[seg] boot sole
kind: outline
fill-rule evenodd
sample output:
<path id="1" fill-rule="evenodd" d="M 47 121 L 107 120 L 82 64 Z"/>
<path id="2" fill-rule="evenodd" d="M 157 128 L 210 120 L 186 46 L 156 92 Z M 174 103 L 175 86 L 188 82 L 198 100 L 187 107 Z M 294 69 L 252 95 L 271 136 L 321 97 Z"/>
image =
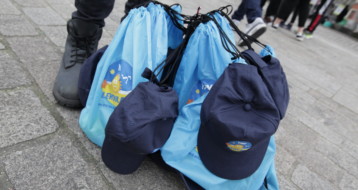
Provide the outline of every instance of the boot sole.
<path id="1" fill-rule="evenodd" d="M 264 28 L 261 28 L 251 35 L 251 37 L 256 38 L 256 39 L 262 35 L 264 32 L 265 34 L 266 28 L 267 27 L 262 27 Z M 241 41 L 238 45 L 241 47 L 246 46 L 246 43 L 243 41 Z M 250 40 L 248 40 L 251 45 L 252 41 Z"/>
<path id="2" fill-rule="evenodd" d="M 81 104 L 80 100 L 67 99 L 63 97 L 58 93 L 56 92 L 58 91 L 53 90 L 53 93 L 54 97 L 59 105 L 71 108 L 83 108 L 82 104 Z"/>

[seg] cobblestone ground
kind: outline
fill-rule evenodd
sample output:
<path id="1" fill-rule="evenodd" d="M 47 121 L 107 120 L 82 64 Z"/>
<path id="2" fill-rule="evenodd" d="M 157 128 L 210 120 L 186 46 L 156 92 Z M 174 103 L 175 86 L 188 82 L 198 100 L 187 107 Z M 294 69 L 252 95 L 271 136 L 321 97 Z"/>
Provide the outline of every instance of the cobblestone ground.
<path id="1" fill-rule="evenodd" d="M 75 8 L 72 0 L 0 0 L 0 190 L 14 189 L 23 190 L 74 189 L 185 189 L 178 176 L 163 170 L 147 159 L 138 171 L 130 175 L 118 175 L 106 168 L 100 158 L 100 149 L 89 141 L 78 127 L 79 111 L 62 107 L 56 104 L 51 91 L 60 62 L 66 36 L 66 22 Z M 276 50 L 286 72 L 290 86 L 291 98 L 287 116 L 282 122 L 276 135 L 277 149 L 276 166 L 281 189 L 353 189 L 358 189 L 358 45 L 357 41 L 343 34 L 320 26 L 313 39 L 297 42 L 292 32 L 268 28 L 267 32 L 259 39 L 263 42 L 272 45 Z M 99 46 L 109 44 L 123 15 L 124 1 L 117 1 L 113 12 L 106 20 L 106 27 Z M 180 0 L 185 14 L 194 14 L 199 5 L 204 12 L 229 4 L 238 5 L 240 1 L 226 0 L 196 1 Z M 164 3 L 171 4 L 176 1 L 165 0 Z"/>

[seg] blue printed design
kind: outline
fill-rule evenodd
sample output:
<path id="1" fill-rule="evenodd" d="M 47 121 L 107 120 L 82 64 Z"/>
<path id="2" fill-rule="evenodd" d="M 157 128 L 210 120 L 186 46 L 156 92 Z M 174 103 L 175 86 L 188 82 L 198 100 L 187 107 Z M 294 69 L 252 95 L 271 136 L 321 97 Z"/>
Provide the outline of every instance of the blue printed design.
<path id="1" fill-rule="evenodd" d="M 199 80 L 195 86 L 192 89 L 190 93 L 190 96 L 187 102 L 187 104 L 189 104 L 197 99 L 206 93 L 209 92 L 215 81 L 216 80 L 207 79 L 203 79 L 205 80 Z"/>
<path id="2" fill-rule="evenodd" d="M 102 98 L 104 98 L 108 100 L 112 105 L 116 106 L 119 104 L 120 100 L 126 96 L 131 92 L 132 88 L 132 69 L 131 65 L 126 62 L 122 60 L 120 60 L 113 63 L 109 66 L 106 74 L 101 86 L 103 94 Z"/>

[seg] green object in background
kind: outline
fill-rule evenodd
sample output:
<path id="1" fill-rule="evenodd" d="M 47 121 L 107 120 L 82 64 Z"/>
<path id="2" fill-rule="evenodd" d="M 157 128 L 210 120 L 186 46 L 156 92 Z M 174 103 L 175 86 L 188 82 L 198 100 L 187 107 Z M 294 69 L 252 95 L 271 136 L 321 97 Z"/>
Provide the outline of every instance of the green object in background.
<path id="1" fill-rule="evenodd" d="M 347 24 L 347 20 L 345 19 L 344 19 L 338 23 L 340 26 L 345 26 Z"/>
<path id="2" fill-rule="evenodd" d="M 323 24 L 323 26 L 327 27 L 331 27 L 332 25 L 333 24 L 329 21 L 325 21 Z"/>

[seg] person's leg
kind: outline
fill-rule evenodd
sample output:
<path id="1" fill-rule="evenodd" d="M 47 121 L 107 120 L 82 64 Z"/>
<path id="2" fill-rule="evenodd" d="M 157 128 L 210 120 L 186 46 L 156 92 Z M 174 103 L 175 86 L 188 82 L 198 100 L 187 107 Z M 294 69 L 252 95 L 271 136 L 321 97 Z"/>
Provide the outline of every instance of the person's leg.
<path id="1" fill-rule="evenodd" d="M 114 4 L 114 0 L 75 0 L 75 5 L 77 9 L 72 15 L 72 19 L 67 22 L 67 29 L 68 33 L 65 45 L 65 51 L 63 55 L 62 62 L 53 87 L 53 94 L 58 103 L 62 105 L 74 108 L 82 107 L 78 95 L 78 83 L 79 75 L 82 64 L 85 60 L 88 57 L 97 50 L 98 44 L 102 34 L 102 28 L 104 25 L 104 19 L 109 15 L 113 8 Z"/>
<path id="2" fill-rule="evenodd" d="M 308 17 L 309 11 L 309 4 L 310 0 L 300 0 L 299 4 L 297 8 L 299 12 L 298 11 L 299 17 L 299 19 L 297 32 L 296 39 L 302 41 L 303 39 L 303 32 L 305 23 Z"/>
<path id="3" fill-rule="evenodd" d="M 100 25 L 100 27 L 104 27 L 104 19 L 109 15 L 113 8 L 114 4 L 114 0 L 75 0 L 75 5 L 77 9 L 76 11 L 72 13 L 72 18 L 75 19 L 79 19 L 85 21 L 86 21 Z"/>
<path id="4" fill-rule="evenodd" d="M 233 19 L 239 21 L 241 21 L 246 13 L 246 5 L 247 1 L 251 1 L 249 0 L 242 0 L 242 1 L 237 10 L 233 13 L 232 18 Z"/>
<path id="5" fill-rule="evenodd" d="M 294 24 L 295 21 L 298 15 L 299 11 L 298 6 L 296 7 L 291 19 L 290 24 Z"/>
<path id="6" fill-rule="evenodd" d="M 329 7 L 333 2 L 333 0 L 322 0 L 321 4 L 317 7 L 317 11 L 315 12 L 314 16 L 311 21 L 309 26 L 304 30 L 312 35 L 312 34 L 315 30 L 321 21 L 324 15 L 328 9 Z"/>
<path id="7" fill-rule="evenodd" d="M 262 13 L 262 9 L 260 6 L 261 0 L 248 0 L 246 3 L 246 15 L 248 23 L 246 27 L 245 32 L 246 34 L 251 36 L 255 38 L 257 38 L 263 34 L 266 30 L 266 25 L 261 17 Z M 241 42 L 238 44 L 240 45 L 240 46 L 245 44 Z"/>
<path id="8" fill-rule="evenodd" d="M 286 25 L 284 25 L 284 28 L 288 30 L 292 30 L 291 29 L 298 15 L 299 10 L 297 5 L 296 7 L 293 14 L 291 19 L 289 23 Z"/>
<path id="9" fill-rule="evenodd" d="M 262 9 L 260 5 L 261 1 L 262 0 L 248 0 L 246 3 L 246 15 L 248 23 L 252 23 L 257 18 L 261 18 L 262 14 Z"/>
<path id="10" fill-rule="evenodd" d="M 278 9 L 280 5 L 281 1 L 282 0 L 270 0 L 270 3 L 266 11 L 265 16 L 266 17 L 275 16 Z"/>
<path id="11" fill-rule="evenodd" d="M 272 26 L 275 28 L 277 28 L 282 21 L 287 20 L 287 19 L 289 15 L 293 10 L 296 7 L 298 0 L 283 0 L 281 3 Z"/>

